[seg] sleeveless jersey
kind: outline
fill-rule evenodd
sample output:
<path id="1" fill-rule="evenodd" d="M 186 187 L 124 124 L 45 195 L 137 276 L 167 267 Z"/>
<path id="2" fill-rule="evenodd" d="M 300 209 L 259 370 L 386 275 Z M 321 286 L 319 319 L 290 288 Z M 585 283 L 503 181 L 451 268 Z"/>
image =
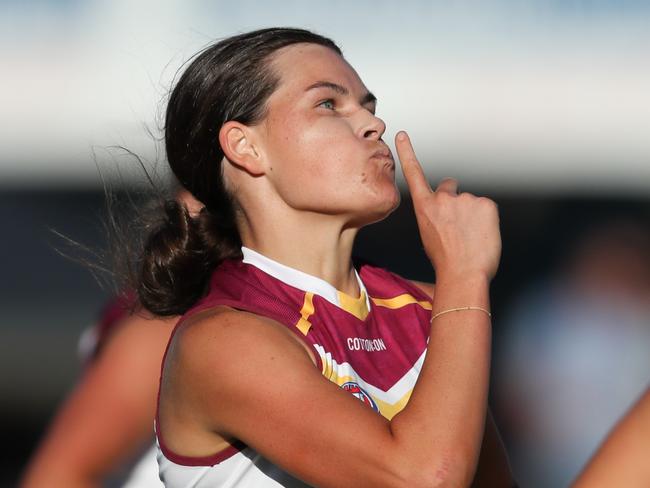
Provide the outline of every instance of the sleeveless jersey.
<path id="1" fill-rule="evenodd" d="M 410 282 L 381 268 L 363 265 L 356 271 L 361 293 L 358 299 L 344 294 L 325 281 L 276 262 L 249 249 L 243 247 L 243 260 L 228 260 L 219 265 L 211 279 L 209 293 L 179 321 L 202 310 L 222 305 L 250 312 L 273 319 L 297 334 L 313 351 L 322 374 L 389 420 L 406 405 L 418 376 L 426 351 L 430 329 L 431 298 Z M 161 479 L 171 488 L 236 487 L 303 487 L 307 486 L 245 445 L 238 443 L 215 455 L 200 458 L 177 455 L 165 446 L 163 434 L 157 429 L 159 471 Z"/>

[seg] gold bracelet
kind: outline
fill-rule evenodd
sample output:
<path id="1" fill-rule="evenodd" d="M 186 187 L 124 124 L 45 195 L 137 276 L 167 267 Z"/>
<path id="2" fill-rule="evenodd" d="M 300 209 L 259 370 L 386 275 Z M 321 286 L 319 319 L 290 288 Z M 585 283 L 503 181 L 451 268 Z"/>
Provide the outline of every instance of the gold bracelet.
<path id="1" fill-rule="evenodd" d="M 485 313 L 491 318 L 491 312 L 486 309 L 481 307 L 467 306 L 468 307 L 463 307 L 453 308 L 441 311 L 432 316 L 431 321 L 432 322 L 438 317 L 442 315 L 447 313 L 459 311 L 476 310 L 481 311 Z"/>

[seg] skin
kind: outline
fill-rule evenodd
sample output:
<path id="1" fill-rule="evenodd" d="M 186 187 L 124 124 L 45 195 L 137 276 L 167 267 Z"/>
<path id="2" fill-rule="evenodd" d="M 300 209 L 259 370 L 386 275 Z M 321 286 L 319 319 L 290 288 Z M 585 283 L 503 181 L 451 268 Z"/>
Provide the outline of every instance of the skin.
<path id="1" fill-rule="evenodd" d="M 358 228 L 383 218 L 399 204 L 399 192 L 394 181 L 394 164 L 391 157 L 372 158 L 378 150 L 389 154 L 388 148 L 380 138 L 386 128 L 382 120 L 373 115 L 375 107 L 373 102 L 362 103 L 369 93 L 354 70 L 339 56 L 331 50 L 314 45 L 300 44 L 280 51 L 275 57 L 272 65 L 278 73 L 282 73 L 280 85 L 268 101 L 268 115 L 261 124 L 250 128 L 234 122 L 226 123 L 220 133 L 220 140 L 230 163 L 224 166 L 225 176 L 245 212 L 238 222 L 243 241 L 266 256 L 324 279 L 339 289 L 354 296 L 359 294 L 358 285 L 351 270 L 349 257 Z M 333 82 L 349 90 L 347 96 L 328 88 L 306 89 L 319 81 Z M 297 229 L 302 229 L 299 241 L 289 243 L 285 235 L 295 235 Z"/>
<path id="2" fill-rule="evenodd" d="M 650 450 L 650 388 L 630 411 L 619 423 L 608 436 L 572 486 L 574 488 L 593 488 L 623 486 L 632 488 L 639 487 L 646 487 L 650 485 L 650 465 L 648 461 L 648 454 Z"/>
<path id="3" fill-rule="evenodd" d="M 164 367 L 159 410 L 160 432 L 169 448 L 182 456 L 209 456 L 221 450 L 236 437 L 307 483 L 322 487 L 399 486 L 469 486 L 475 476 L 481 447 L 500 450 L 491 420 L 487 420 L 489 435 L 485 436 L 491 327 L 487 314 L 477 311 L 441 315 L 432 325 L 427 356 L 408 405 L 389 422 L 324 378 L 316 368 L 313 354 L 285 327 L 267 318 L 219 306 L 188 318 L 173 337 Z M 284 48 L 275 54 L 272 65 L 281 76 L 280 85 L 268 101 L 268 114 L 262 123 L 250 127 L 231 121 L 222 126 L 219 139 L 225 154 L 224 175 L 240 206 L 238 225 L 244 245 L 280 262 L 323 279 L 352 296 L 360 295 L 351 264 L 352 244 L 359 228 L 386 216 L 399 203 L 392 161 L 382 140 L 385 124 L 375 116 L 366 88 L 352 68 L 334 52 L 321 46 L 300 44 Z M 465 193 L 457 195 L 455 180 L 444 180 L 434 192 L 429 187 L 406 134 L 399 133 L 395 144 L 413 199 L 422 241 L 438 277 L 433 303 L 433 313 L 465 304 L 489 308 L 489 284 L 497 269 L 501 248 L 496 207 L 492 201 Z M 483 481 L 496 472 L 503 476 L 488 486 L 510 486 L 512 482 L 504 455 L 497 454 L 500 464 L 491 472 L 482 467 Z M 334 83 L 345 90 L 311 86 L 324 82 Z"/>
<path id="4" fill-rule="evenodd" d="M 144 447 L 150 445 L 153 439 L 153 427 L 161 359 L 177 318 L 164 320 L 134 315 L 122 320 L 108 340 L 99 356 L 84 373 L 80 381 L 57 413 L 46 434 L 30 461 L 20 485 L 24 488 L 57 487 L 75 488 L 98 487 L 107 476 L 134 456 Z"/>

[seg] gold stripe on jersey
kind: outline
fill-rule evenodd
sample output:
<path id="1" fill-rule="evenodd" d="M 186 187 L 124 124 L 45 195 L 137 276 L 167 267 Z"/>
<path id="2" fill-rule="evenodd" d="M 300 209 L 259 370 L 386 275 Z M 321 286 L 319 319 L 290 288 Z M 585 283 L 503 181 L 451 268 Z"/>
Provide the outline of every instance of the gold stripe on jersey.
<path id="1" fill-rule="evenodd" d="M 302 334 L 306 336 L 308 333 L 312 325 L 308 319 L 314 312 L 313 297 L 313 293 L 306 291 L 303 306 L 300 312 L 301 317 L 295 326 L 299 329 Z"/>
<path id="2" fill-rule="evenodd" d="M 331 376 L 332 376 L 334 371 L 333 366 L 331 359 L 323 358 L 325 357 L 321 356 L 322 370 L 322 372 L 323 376 L 329 380 L 331 380 Z"/>
<path id="3" fill-rule="evenodd" d="M 325 352 L 322 346 L 315 345 L 316 349 L 320 355 L 322 364 L 323 374 L 326 378 L 339 386 L 349 382 L 358 383 L 373 400 L 379 409 L 381 415 L 390 420 L 405 407 L 409 400 L 418 375 L 419 369 L 424 359 L 425 352 L 422 355 L 409 371 L 387 391 L 385 392 L 362 380 L 354 370 L 348 363 L 338 364 L 331 356 L 331 354 Z"/>
<path id="4" fill-rule="evenodd" d="M 385 402 L 372 395 L 370 395 L 373 399 L 377 405 L 379 409 L 382 416 L 389 420 L 390 420 L 404 408 L 408 402 L 412 393 L 412 389 L 405 393 L 397 402 L 390 404 L 392 403 Z"/>
<path id="5" fill-rule="evenodd" d="M 361 290 L 360 298 L 354 298 L 337 290 L 340 305 L 343 309 L 350 313 L 360 320 L 365 320 L 369 313 L 365 291 Z"/>
<path id="6" fill-rule="evenodd" d="M 398 309 L 410 304 L 417 304 L 423 308 L 427 310 L 432 310 L 432 306 L 431 302 L 418 300 L 410 294 L 403 294 L 395 297 L 383 299 L 371 297 L 373 304 L 383 307 L 391 309 Z"/>
<path id="7" fill-rule="evenodd" d="M 380 399 L 366 391 L 367 394 L 371 396 L 373 400 L 376 404 L 382 416 L 389 420 L 390 420 L 405 407 L 412 393 L 412 388 L 411 388 L 393 403 L 388 402 Z M 338 376 L 331 370 L 329 380 L 340 386 L 350 382 L 358 383 L 359 379 L 353 375 Z M 331 362 L 329 366 L 330 370 L 332 367 Z"/>

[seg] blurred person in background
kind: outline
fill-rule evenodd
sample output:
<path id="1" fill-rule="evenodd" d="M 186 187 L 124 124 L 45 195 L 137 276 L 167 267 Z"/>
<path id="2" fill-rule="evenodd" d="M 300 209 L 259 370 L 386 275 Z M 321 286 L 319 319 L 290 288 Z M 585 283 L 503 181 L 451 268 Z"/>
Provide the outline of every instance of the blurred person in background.
<path id="1" fill-rule="evenodd" d="M 496 357 L 495 368 L 499 381 L 496 387 L 496 401 L 504 423 L 504 434 L 512 451 L 513 468 L 522 486 L 538 487 L 567 486 L 585 464 L 609 430 L 647 386 L 650 374 L 650 231 L 643 220 L 621 218 L 593 226 L 579 238 L 564 266 L 547 281 L 535 285 L 516 301 L 506 323 L 507 330 L 503 345 Z"/>
<path id="2" fill-rule="evenodd" d="M 85 367 L 80 381 L 60 408 L 27 467 L 21 484 L 23 488 L 63 487 L 72 488 L 107 486 L 121 486 L 127 488 L 159 488 L 163 486 L 158 475 L 153 425 L 161 363 L 164 351 L 177 318 L 173 317 L 162 319 L 137 308 L 135 293 L 126 292 L 111 300 L 105 307 L 97 324 L 83 333 L 80 342 L 80 351 Z M 192 215 L 197 215 L 202 206 L 186 191 L 178 190 L 176 198 L 186 206 Z"/>
<path id="3" fill-rule="evenodd" d="M 643 396 L 617 425 L 608 436 L 584 470 L 572 486 L 572 488 L 606 488 L 610 487 L 647 488 L 650 484 L 650 465 L 648 461 L 650 453 L 650 387 Z"/>

